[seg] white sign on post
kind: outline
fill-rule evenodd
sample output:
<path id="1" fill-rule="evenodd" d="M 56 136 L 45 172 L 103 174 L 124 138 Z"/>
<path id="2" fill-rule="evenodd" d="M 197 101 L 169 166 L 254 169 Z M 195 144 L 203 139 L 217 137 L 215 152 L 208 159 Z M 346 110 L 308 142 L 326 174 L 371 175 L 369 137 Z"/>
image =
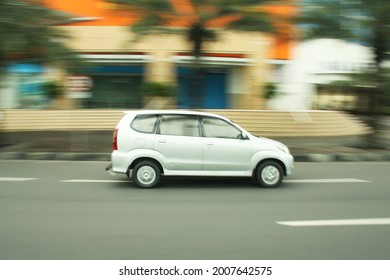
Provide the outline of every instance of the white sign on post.
<path id="1" fill-rule="evenodd" d="M 75 75 L 73 76 L 68 76 L 65 81 L 65 86 L 68 98 L 88 98 L 92 97 L 91 89 L 93 85 L 93 81 L 92 80 L 89 76 L 79 75 Z"/>

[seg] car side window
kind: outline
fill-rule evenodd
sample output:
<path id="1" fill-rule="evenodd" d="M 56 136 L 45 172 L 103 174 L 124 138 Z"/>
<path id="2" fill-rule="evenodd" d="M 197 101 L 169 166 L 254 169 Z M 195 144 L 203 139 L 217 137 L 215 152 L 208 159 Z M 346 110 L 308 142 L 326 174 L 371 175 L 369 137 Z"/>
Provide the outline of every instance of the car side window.
<path id="1" fill-rule="evenodd" d="M 163 115 L 160 122 L 159 133 L 163 135 L 191 136 L 197 137 L 200 136 L 200 133 L 198 117 L 194 115 Z"/>
<path id="2" fill-rule="evenodd" d="M 154 133 L 155 129 L 156 122 L 158 118 L 158 115 L 139 115 L 135 117 L 131 124 L 131 127 L 135 130 L 139 132 L 146 133 Z"/>
<path id="3" fill-rule="evenodd" d="M 209 117 L 203 117 L 203 125 L 204 133 L 205 137 L 218 138 L 222 138 L 235 139 L 239 138 L 242 133 L 239 129 L 227 122 L 221 119 Z"/>

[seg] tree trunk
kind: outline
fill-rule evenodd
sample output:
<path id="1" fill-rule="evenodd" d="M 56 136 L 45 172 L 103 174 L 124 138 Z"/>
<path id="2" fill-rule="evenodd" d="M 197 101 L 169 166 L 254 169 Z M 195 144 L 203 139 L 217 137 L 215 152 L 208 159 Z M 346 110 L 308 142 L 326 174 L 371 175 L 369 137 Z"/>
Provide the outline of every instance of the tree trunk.
<path id="1" fill-rule="evenodd" d="M 380 59 L 381 55 L 376 53 L 375 66 L 375 75 L 377 79 L 376 88 L 372 91 L 370 95 L 369 106 L 369 124 L 373 130 L 372 134 L 367 135 L 366 140 L 366 147 L 375 149 L 384 148 L 384 144 L 381 140 L 383 137 L 382 119 L 382 109 L 385 104 L 385 81 L 384 79 L 385 75 L 384 70 L 381 66 L 382 59 Z"/>
<path id="2" fill-rule="evenodd" d="M 197 67 L 195 66 L 192 70 L 190 96 L 190 107 L 196 109 L 201 109 L 203 106 L 203 72 L 201 67 Z"/>
<path id="3" fill-rule="evenodd" d="M 193 52 L 194 62 L 192 68 L 190 100 L 190 107 L 199 109 L 203 107 L 203 74 L 201 61 L 202 49 L 203 45 L 202 28 L 194 34 L 193 41 Z"/>

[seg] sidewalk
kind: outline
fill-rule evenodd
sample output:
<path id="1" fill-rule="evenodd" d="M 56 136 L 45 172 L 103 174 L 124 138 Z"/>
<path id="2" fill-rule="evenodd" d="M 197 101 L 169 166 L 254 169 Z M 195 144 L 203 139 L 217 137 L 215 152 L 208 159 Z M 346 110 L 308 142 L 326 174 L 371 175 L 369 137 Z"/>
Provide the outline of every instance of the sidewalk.
<path id="1" fill-rule="evenodd" d="M 97 161 L 110 161 L 111 146 L 112 140 L 112 131 L 85 131 L 63 132 L 20 132 L 6 133 L 2 132 L 0 142 L 0 159 L 25 160 L 74 160 Z M 295 159 L 296 162 L 321 162 L 344 161 L 390 161 L 390 150 L 371 150 L 360 148 L 362 146 L 363 136 L 355 137 L 328 137 L 306 138 L 302 137 L 296 138 L 274 139 L 282 142 L 288 146 Z"/>

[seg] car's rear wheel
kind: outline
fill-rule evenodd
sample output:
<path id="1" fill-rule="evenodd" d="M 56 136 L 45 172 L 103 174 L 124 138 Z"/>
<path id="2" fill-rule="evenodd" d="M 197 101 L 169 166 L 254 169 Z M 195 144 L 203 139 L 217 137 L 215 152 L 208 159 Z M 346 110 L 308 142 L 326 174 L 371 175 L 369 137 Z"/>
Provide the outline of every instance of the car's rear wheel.
<path id="1" fill-rule="evenodd" d="M 159 182 L 161 178 L 161 173 L 160 169 L 157 164 L 151 161 L 141 161 L 135 165 L 132 175 L 133 180 L 135 184 L 139 187 L 144 188 L 152 188 L 156 186 Z"/>
<path id="2" fill-rule="evenodd" d="M 261 163 L 258 167 L 255 174 L 257 182 L 260 186 L 268 188 L 272 188 L 276 187 L 280 185 L 283 179 L 283 170 L 281 166 L 278 162 L 271 160 Z"/>

